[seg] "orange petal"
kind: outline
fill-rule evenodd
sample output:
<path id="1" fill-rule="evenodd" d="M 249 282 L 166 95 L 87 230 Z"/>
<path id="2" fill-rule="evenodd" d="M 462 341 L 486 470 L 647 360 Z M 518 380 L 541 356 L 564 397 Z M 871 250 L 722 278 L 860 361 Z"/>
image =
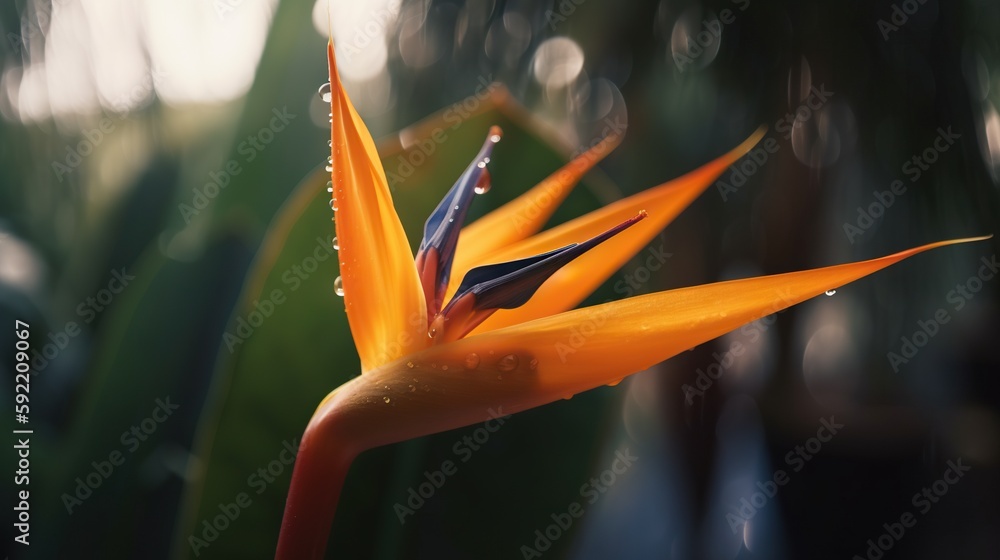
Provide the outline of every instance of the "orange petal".
<path id="1" fill-rule="evenodd" d="M 528 303 L 517 309 L 499 311 L 477 328 L 472 334 L 484 332 L 555 314 L 575 307 L 655 237 L 727 168 L 750 150 L 763 136 L 765 129 L 761 128 L 737 147 L 726 154 L 683 176 L 615 203 L 544 232 L 522 242 L 490 254 L 482 264 L 507 261 L 548 251 L 580 240 L 592 237 L 642 210 L 647 210 L 649 218 L 631 228 L 628 232 L 614 238 L 563 268 L 545 283 Z M 465 271 L 453 272 L 453 278 L 461 279 Z"/>
<path id="2" fill-rule="evenodd" d="M 336 231 L 340 246 L 339 256 L 346 309 L 351 330 L 361 359 L 362 371 L 370 370 L 426 346 L 426 308 L 407 238 L 394 208 L 383 169 L 371 136 L 343 88 L 337 72 L 332 41 L 328 46 L 331 93 L 332 178 L 336 203 Z"/>
<path id="3" fill-rule="evenodd" d="M 483 259 L 491 253 L 533 235 L 540 230 L 574 187 L 587 172 L 620 144 L 622 136 L 616 133 L 612 133 L 522 195 L 463 228 L 457 247 L 453 268 L 464 272 L 483 263 Z"/>
<path id="4" fill-rule="evenodd" d="M 724 282 L 661 292 L 576 310 L 430 348 L 406 359 L 421 368 L 431 363 L 435 369 L 458 370 L 453 384 L 436 375 L 434 383 L 444 383 L 444 392 L 471 402 L 496 403 L 499 395 L 505 412 L 515 412 L 616 381 L 753 321 L 839 287 L 928 249 L 987 238 L 979 237 L 934 243 L 877 259 L 805 271 Z M 475 356 L 476 367 L 489 387 L 474 389 L 470 377 L 477 372 L 463 372 L 463 363 Z M 475 394 L 479 391 L 495 393 L 492 397 Z M 422 381 L 428 368 L 421 369 Z"/>

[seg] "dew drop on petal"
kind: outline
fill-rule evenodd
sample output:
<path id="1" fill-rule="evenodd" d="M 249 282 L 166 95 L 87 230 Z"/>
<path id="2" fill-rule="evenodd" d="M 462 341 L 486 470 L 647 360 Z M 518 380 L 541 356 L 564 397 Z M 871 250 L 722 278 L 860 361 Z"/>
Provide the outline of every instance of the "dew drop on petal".
<path id="1" fill-rule="evenodd" d="M 328 173 L 329 173 L 333 171 L 333 169 L 332 165 L 328 164 L 327 164 L 325 168 Z"/>
<path id="2" fill-rule="evenodd" d="M 326 189 L 328 193 L 333 193 L 333 188 L 332 181 L 328 181 L 327 184 L 327 189 Z"/>
<path id="3" fill-rule="evenodd" d="M 337 295 L 342 297 L 344 296 L 343 281 L 341 276 L 338 276 L 334 282 L 334 290 Z"/>
<path id="4" fill-rule="evenodd" d="M 464 364 L 467 369 L 472 370 L 476 369 L 479 365 L 481 360 L 478 354 L 474 353 L 470 353 L 465 357 Z"/>
<path id="5" fill-rule="evenodd" d="M 340 250 L 340 246 L 339 241 L 337 237 L 334 237 L 332 241 L 332 248 L 339 251 Z"/>
<path id="6" fill-rule="evenodd" d="M 406 365 L 407 365 L 407 367 L 411 369 L 415 367 L 414 363 L 412 361 L 408 361 Z M 415 380 L 416 382 L 416 379 Z"/>
<path id="7" fill-rule="evenodd" d="M 621 378 L 619 379 L 615 380 L 607 384 L 607 386 L 612 387 L 613 387 L 621 383 L 622 379 Z"/>
<path id="8" fill-rule="evenodd" d="M 500 359 L 497 364 L 497 369 L 501 371 L 511 371 L 517 367 L 518 363 L 518 359 L 517 355 L 513 354 L 508 354 Z"/>
<path id="9" fill-rule="evenodd" d="M 332 210 L 337 211 L 338 209 L 337 199 L 336 198 L 332 198 L 330 202 L 330 206 Z"/>
<path id="10" fill-rule="evenodd" d="M 538 359 L 534 358 L 532 358 L 529 363 L 529 369 L 534 372 L 537 368 L 539 363 Z"/>
<path id="11" fill-rule="evenodd" d="M 825 292 L 826 297 L 827 296 L 833 296 L 835 293 L 836 295 L 836 290 L 829 290 Z"/>
<path id="12" fill-rule="evenodd" d="M 416 391 L 416 387 L 414 385 L 410 384 L 409 386 L 410 392 L 414 392 Z"/>
<path id="13" fill-rule="evenodd" d="M 390 397 L 386 396 L 387 397 L 383 397 L 383 401 L 387 404 L 389 404 L 391 400 Z"/>
<path id="14" fill-rule="evenodd" d="M 330 103 L 332 99 L 332 90 L 331 85 L 328 81 L 320 86 L 318 92 L 322 100 L 327 103 Z"/>

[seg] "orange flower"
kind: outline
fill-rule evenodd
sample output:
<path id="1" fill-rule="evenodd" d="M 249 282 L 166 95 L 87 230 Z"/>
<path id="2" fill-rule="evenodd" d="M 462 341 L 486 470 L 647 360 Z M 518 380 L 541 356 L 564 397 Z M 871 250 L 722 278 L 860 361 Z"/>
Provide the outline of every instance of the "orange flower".
<path id="1" fill-rule="evenodd" d="M 931 248 L 983 238 L 938 242 L 876 259 L 824 268 L 671 290 L 580 309 L 573 309 L 657 234 L 727 168 L 762 138 L 762 129 L 727 154 L 686 175 L 538 234 L 571 187 L 621 139 L 611 136 L 514 201 L 462 228 L 466 210 L 476 191 L 488 188 L 490 154 L 503 133 L 495 128 L 489 131 L 483 148 L 428 221 L 415 261 L 396 212 L 373 140 L 340 84 L 331 42 L 328 48 L 332 97 L 332 175 L 345 307 L 362 366 L 362 375 L 334 390 L 319 406 L 302 438 L 276 555 L 280 559 L 322 558 L 343 480 L 354 457 L 366 449 L 484 421 L 492 414 L 519 412 L 619 380 L 738 327 L 838 287 Z"/>

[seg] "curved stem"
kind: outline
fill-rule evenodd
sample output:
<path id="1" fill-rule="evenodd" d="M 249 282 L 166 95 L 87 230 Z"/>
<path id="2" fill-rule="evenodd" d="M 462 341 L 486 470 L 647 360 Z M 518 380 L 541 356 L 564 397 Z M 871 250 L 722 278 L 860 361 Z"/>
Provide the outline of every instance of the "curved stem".
<path id="1" fill-rule="evenodd" d="M 283 518 L 275 560 L 319 560 L 324 557 L 328 538 L 344 481 L 357 452 L 351 442 L 347 440 L 339 429 L 335 414 L 318 411 L 304 433 L 297 456 Z"/>

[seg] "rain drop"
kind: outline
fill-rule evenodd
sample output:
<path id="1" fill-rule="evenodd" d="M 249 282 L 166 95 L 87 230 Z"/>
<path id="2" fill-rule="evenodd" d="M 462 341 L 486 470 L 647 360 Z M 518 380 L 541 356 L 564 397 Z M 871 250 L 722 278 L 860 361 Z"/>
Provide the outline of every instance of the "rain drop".
<path id="1" fill-rule="evenodd" d="M 332 210 L 337 211 L 338 209 L 337 199 L 336 198 L 332 198 L 330 202 L 330 206 Z"/>
<path id="2" fill-rule="evenodd" d="M 490 183 L 485 183 L 483 184 L 477 184 L 474 190 L 475 194 L 480 195 L 487 193 L 490 189 Z"/>
<path id="3" fill-rule="evenodd" d="M 833 296 L 835 293 L 836 295 L 836 290 L 829 290 L 825 292 L 826 297 L 827 296 Z"/>
<path id="4" fill-rule="evenodd" d="M 532 358 L 529 363 L 529 368 L 531 371 L 535 371 L 537 369 L 539 361 L 535 358 Z"/>
<path id="5" fill-rule="evenodd" d="M 333 169 L 332 165 L 328 164 L 327 164 L 325 168 L 328 173 L 329 173 L 333 171 Z"/>
<path id="6" fill-rule="evenodd" d="M 338 276 L 334 282 L 334 290 L 337 295 L 342 297 L 344 296 L 343 281 L 341 276 Z"/>
<path id="7" fill-rule="evenodd" d="M 414 385 L 410 384 L 411 385 L 408 385 L 410 392 L 414 392 L 416 391 L 416 387 Z"/>
<path id="8" fill-rule="evenodd" d="M 340 246 L 339 241 L 337 237 L 334 237 L 332 241 L 332 248 L 339 251 L 340 250 Z"/>
<path id="9" fill-rule="evenodd" d="M 414 363 L 412 361 L 408 361 L 406 365 L 407 365 L 407 367 L 411 369 L 415 367 Z M 416 382 L 416 379 L 415 380 Z"/>
<path id="10" fill-rule="evenodd" d="M 476 369 L 479 365 L 481 360 L 478 354 L 474 353 L 470 353 L 465 357 L 464 364 L 467 369 L 472 370 Z"/>
<path id="11" fill-rule="evenodd" d="M 387 397 L 383 397 L 383 401 L 387 404 L 389 404 L 391 400 L 390 397 L 386 396 Z"/>
<path id="12" fill-rule="evenodd" d="M 318 91 L 321 98 L 325 103 L 330 103 L 332 99 L 332 91 L 331 84 L 328 82 L 320 86 Z"/>
<path id="13" fill-rule="evenodd" d="M 327 184 L 327 192 L 329 193 L 333 193 L 333 188 L 332 181 L 328 181 Z"/>
<path id="14" fill-rule="evenodd" d="M 508 354 L 500 359 L 497 364 L 497 369 L 504 372 L 511 371 L 517 367 L 518 363 L 518 357 L 514 354 Z"/>

